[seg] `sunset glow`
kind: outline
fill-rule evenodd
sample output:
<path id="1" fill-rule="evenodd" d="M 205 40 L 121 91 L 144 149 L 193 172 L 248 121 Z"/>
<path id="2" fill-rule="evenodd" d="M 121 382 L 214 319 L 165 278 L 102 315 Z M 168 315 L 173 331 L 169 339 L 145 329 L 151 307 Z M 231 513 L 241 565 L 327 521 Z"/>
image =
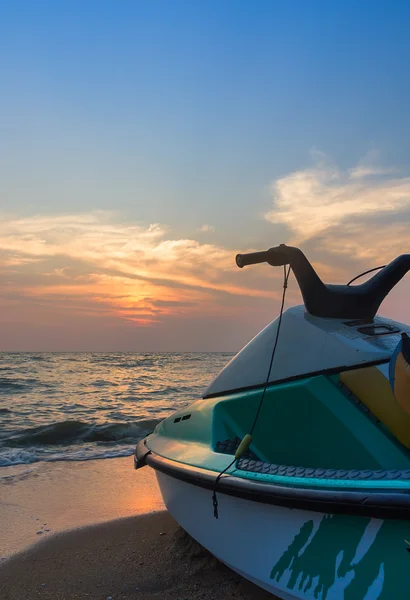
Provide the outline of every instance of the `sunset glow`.
<path id="1" fill-rule="evenodd" d="M 358 273 L 409 251 L 410 185 L 408 136 L 403 135 L 409 123 L 407 76 L 396 67 L 408 39 L 403 19 L 392 15 L 390 26 L 375 6 L 373 29 L 363 29 L 368 13 L 345 6 L 337 18 L 329 5 L 309 9 L 303 2 L 295 12 L 286 4 L 262 2 L 257 8 L 243 2 L 190 6 L 177 0 L 173 7 L 165 2 L 110 7 L 110 3 L 48 5 L 47 11 L 26 3 L 24 12 L 10 6 L 2 16 L 3 84 L 6 92 L 0 99 L 3 124 L 0 145 L 0 267 L 3 284 L 0 289 L 0 350 L 237 350 L 277 315 L 282 289 L 282 271 L 265 265 L 239 270 L 234 263 L 236 252 L 264 249 L 282 243 L 300 246 L 326 281 L 343 283 Z M 402 292 L 408 285 L 405 281 L 383 305 L 384 311 L 406 321 L 408 311 Z M 286 302 L 300 302 L 299 290 L 292 279 Z M 389 50 L 378 42 L 391 32 Z M 346 52 L 346 21 L 349 16 L 349 46 Z M 319 36 L 315 28 L 318 21 L 324 29 Z"/>

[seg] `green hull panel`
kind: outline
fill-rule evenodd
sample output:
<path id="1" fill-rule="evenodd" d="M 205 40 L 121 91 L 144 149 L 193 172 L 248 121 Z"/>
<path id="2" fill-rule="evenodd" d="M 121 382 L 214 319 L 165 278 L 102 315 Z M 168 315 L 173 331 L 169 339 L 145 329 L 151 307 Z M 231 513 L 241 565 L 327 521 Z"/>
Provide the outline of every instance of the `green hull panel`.
<path id="1" fill-rule="evenodd" d="M 271 579 L 290 592 L 300 593 L 304 596 L 322 600 L 328 600 L 328 592 L 332 587 L 332 599 L 338 584 L 343 590 L 343 600 L 407 600 L 410 596 L 410 544 L 406 541 L 410 535 L 410 522 L 388 521 L 338 515 L 325 515 L 313 535 L 314 523 L 310 520 L 303 525 L 286 551 L 272 568 Z"/>
<path id="2" fill-rule="evenodd" d="M 410 451 L 403 446 L 379 423 L 355 405 L 343 392 L 339 385 L 337 376 L 329 377 L 321 375 L 268 388 L 254 433 L 251 449 L 260 460 L 277 464 L 328 469 L 410 469 Z M 235 438 L 241 439 L 249 432 L 259 405 L 262 390 L 253 390 L 205 400 L 199 400 L 163 421 L 148 439 L 148 447 L 160 456 L 189 465 L 217 472 L 222 470 L 232 461 L 232 456 L 215 451 L 219 442 Z M 233 467 L 230 472 L 241 477 L 284 484 L 284 478 L 240 471 Z M 293 477 L 292 485 L 316 485 L 313 481 L 304 480 L 299 482 Z M 395 481 L 393 487 L 410 487 L 407 483 Z M 390 483 L 383 480 L 381 487 L 388 487 Z M 324 485 L 323 479 L 318 485 Z"/>

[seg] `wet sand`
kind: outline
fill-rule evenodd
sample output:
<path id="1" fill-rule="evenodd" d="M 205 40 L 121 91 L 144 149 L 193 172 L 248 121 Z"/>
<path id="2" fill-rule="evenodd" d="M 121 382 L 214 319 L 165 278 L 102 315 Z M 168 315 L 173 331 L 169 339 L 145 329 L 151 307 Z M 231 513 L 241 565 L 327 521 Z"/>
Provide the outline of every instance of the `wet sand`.
<path id="1" fill-rule="evenodd" d="M 76 463 L 53 463 L 15 468 L 9 472 L 9 479 L 0 478 L 0 521 L 2 525 L 0 540 L 0 599 L 5 600 L 27 600 L 40 598 L 46 600 L 118 600 L 122 599 L 155 600 L 230 600 L 272 600 L 273 596 L 254 586 L 222 565 L 188 536 L 163 509 L 163 505 L 153 472 L 147 468 L 134 473 L 131 458 Z"/>
<path id="2" fill-rule="evenodd" d="M 164 506 L 154 473 L 149 467 L 135 472 L 132 457 L 76 462 L 36 463 L 32 465 L 22 465 L 0 469 L 0 521 L 1 525 L 0 546 L 0 560 L 5 557 L 55 533 L 78 527 L 109 521 L 120 518 L 164 510 Z"/>

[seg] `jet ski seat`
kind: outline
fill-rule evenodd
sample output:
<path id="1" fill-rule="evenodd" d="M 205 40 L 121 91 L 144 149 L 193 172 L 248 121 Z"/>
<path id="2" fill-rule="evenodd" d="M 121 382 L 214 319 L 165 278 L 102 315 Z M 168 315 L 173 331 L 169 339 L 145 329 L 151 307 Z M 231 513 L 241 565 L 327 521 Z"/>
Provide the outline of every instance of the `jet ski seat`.
<path id="1" fill-rule="evenodd" d="M 384 375 L 380 367 L 374 366 L 342 372 L 339 377 L 341 381 L 370 411 L 405 447 L 410 449 L 410 365 L 406 359 L 406 353 L 402 347 L 400 342 L 392 357 L 389 367 L 390 379 Z"/>

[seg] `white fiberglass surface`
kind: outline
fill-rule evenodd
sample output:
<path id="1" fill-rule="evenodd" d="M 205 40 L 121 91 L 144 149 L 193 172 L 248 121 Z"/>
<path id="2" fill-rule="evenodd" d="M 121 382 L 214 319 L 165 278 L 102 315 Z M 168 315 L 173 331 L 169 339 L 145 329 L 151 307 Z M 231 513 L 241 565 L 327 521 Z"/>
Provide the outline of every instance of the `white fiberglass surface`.
<path id="1" fill-rule="evenodd" d="M 213 513 L 212 492 L 157 472 L 157 476 L 163 498 L 168 510 L 178 523 L 195 539 L 217 557 L 240 574 L 284 600 L 343 600 L 358 568 L 362 565 L 368 585 L 366 596 L 360 600 L 375 600 L 383 594 L 384 580 L 384 569 L 383 556 L 374 556 L 374 570 L 369 569 L 366 557 L 382 529 L 384 520 L 355 517 L 351 519 L 345 515 L 330 515 L 322 513 L 263 504 L 218 493 L 219 518 L 215 519 Z M 338 570 L 347 546 L 342 531 L 351 531 L 356 545 L 350 568 Z M 395 600 L 407 598 L 402 581 L 398 581 Z M 296 545 L 298 558 L 306 556 L 306 562 L 295 561 Z M 326 537 L 331 530 L 333 538 L 330 544 Z M 316 552 L 325 552 L 326 557 Z M 318 545 L 318 538 L 324 541 Z"/>
<path id="2" fill-rule="evenodd" d="M 313 317 L 306 312 L 304 306 L 297 306 L 286 311 L 283 315 L 279 338 L 269 382 L 275 381 L 330 369 L 349 367 L 390 358 L 400 338 L 400 332 L 405 331 L 410 332 L 409 326 L 376 316 L 373 324 L 391 326 L 395 328 L 392 333 L 380 335 L 371 335 L 360 331 L 360 326 L 347 325 L 345 320 Z M 260 385 L 265 382 L 278 326 L 278 318 L 267 326 L 236 355 L 221 372 L 206 390 L 205 395 L 221 393 L 227 391 Z"/>

